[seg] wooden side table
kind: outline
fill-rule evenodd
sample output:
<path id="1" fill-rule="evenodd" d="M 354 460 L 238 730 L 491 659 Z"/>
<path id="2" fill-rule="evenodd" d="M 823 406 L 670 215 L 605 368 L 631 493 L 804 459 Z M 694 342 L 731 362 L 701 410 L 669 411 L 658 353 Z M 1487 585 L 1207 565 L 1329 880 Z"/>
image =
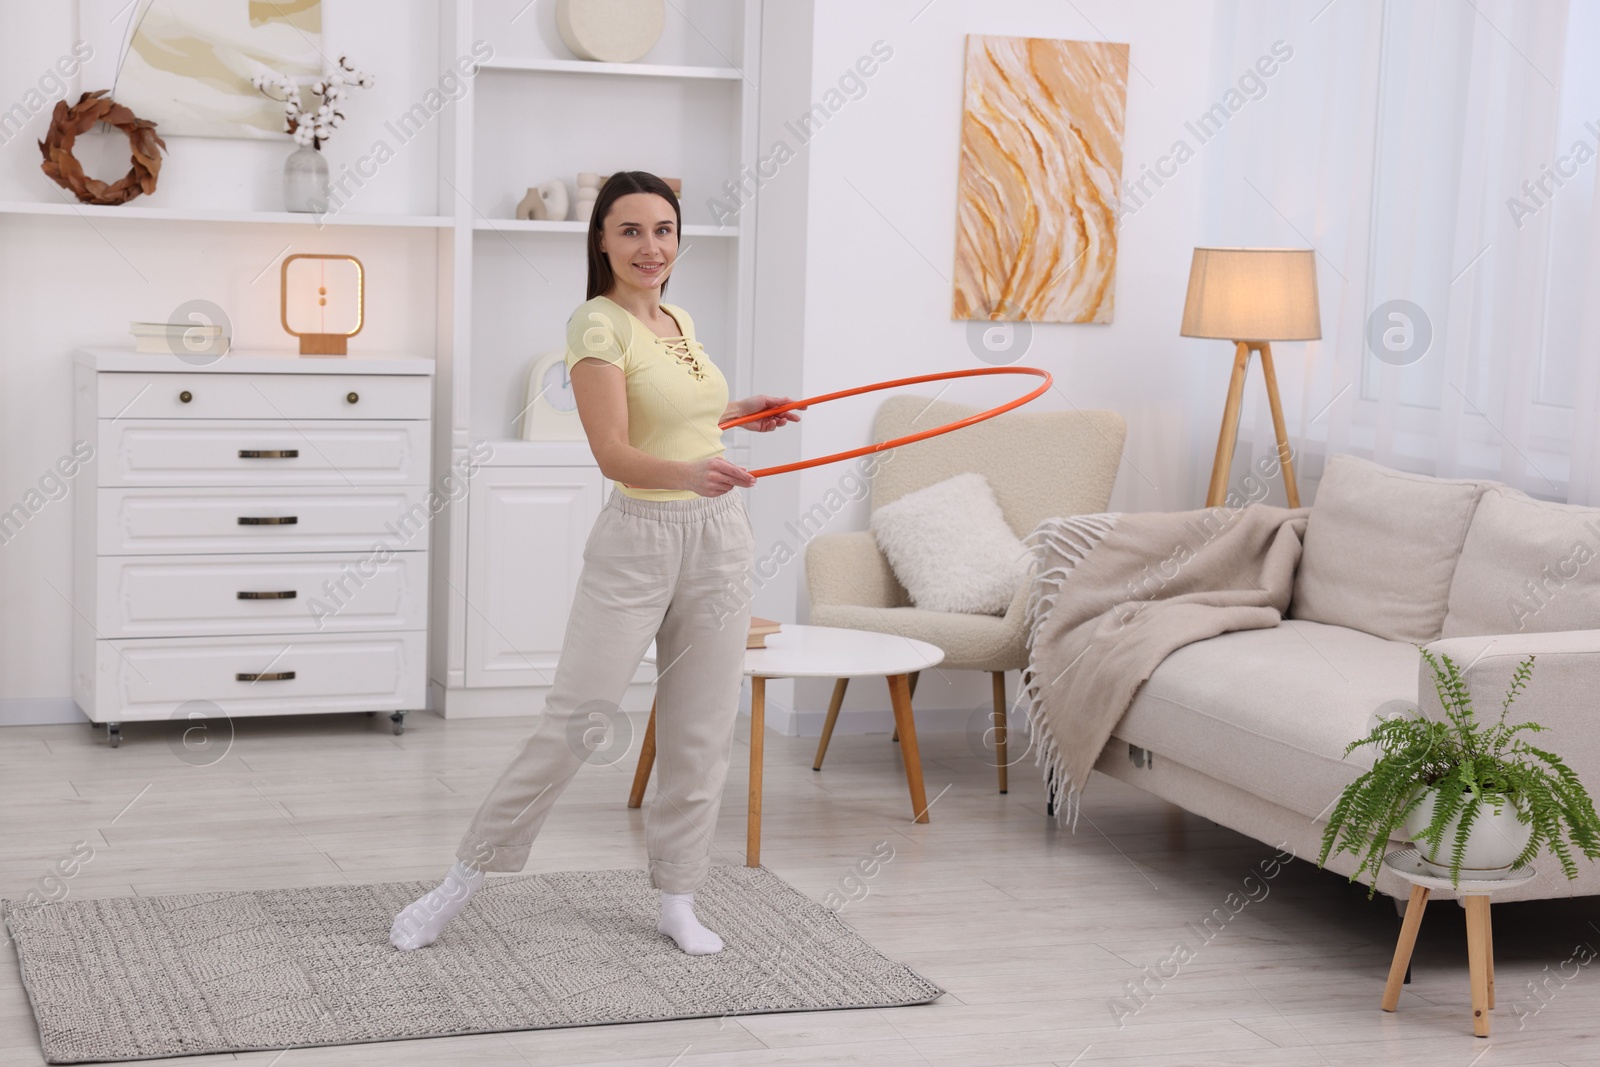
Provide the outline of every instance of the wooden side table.
<path id="1" fill-rule="evenodd" d="M 767 637 L 767 647 L 747 650 L 743 672 L 752 681 L 749 792 L 746 866 L 759 867 L 764 749 L 765 681 L 770 678 L 886 676 L 906 770 L 914 822 L 928 823 L 927 802 L 911 705 L 908 676 L 943 661 L 944 653 L 935 645 L 905 637 L 860 630 L 784 623 L 782 630 Z M 640 808 L 655 756 L 655 708 L 653 703 L 628 802 L 629 808 Z M 656 652 L 653 643 L 643 660 L 654 664 Z"/>
<path id="2" fill-rule="evenodd" d="M 1492 880 L 1463 879 L 1453 886 L 1448 877 L 1437 877 L 1427 872 L 1417 849 L 1408 848 L 1385 855 L 1384 866 L 1411 884 L 1412 889 L 1382 1001 L 1383 1010 L 1391 1013 L 1396 1010 L 1426 905 L 1433 889 L 1452 889 L 1459 894 L 1466 912 L 1470 984 L 1474 1035 L 1487 1038 L 1490 1033 L 1489 1013 L 1495 1006 L 1494 970 L 1490 899 L 1491 893 L 1521 885 L 1533 879 L 1537 873 L 1530 867 L 1517 868 L 1504 878 Z"/>

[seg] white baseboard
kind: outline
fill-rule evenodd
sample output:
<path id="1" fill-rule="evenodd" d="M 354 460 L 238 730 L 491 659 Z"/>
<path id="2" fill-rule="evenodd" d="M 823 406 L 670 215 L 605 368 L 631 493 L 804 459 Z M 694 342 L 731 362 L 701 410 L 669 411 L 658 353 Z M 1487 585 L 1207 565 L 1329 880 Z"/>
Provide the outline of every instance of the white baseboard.
<path id="1" fill-rule="evenodd" d="M 446 690 L 430 682 L 429 710 L 448 718 L 488 718 L 538 715 L 542 709 L 546 687 L 511 687 Z M 89 721 L 71 698 L 0 698 L 0 727 L 75 723 L 80 725 Z M 785 683 L 775 679 L 767 684 L 766 727 L 782 736 L 819 737 L 826 711 L 796 710 L 789 706 L 779 686 Z M 835 735 L 889 733 L 893 730 L 893 714 L 887 706 L 877 709 L 843 709 L 835 728 Z M 918 731 L 966 730 L 972 712 L 970 708 L 916 708 Z M 647 714 L 655 691 L 653 685 L 637 684 L 630 687 L 622 702 L 623 711 Z M 749 685 L 747 681 L 741 698 L 741 715 L 749 714 Z"/>
<path id="2" fill-rule="evenodd" d="M 430 680 L 428 694 L 428 710 L 449 719 L 492 718 L 540 715 L 542 711 L 549 686 L 484 687 L 447 689 L 435 681 Z M 630 685 L 621 702 L 621 710 L 631 713 L 648 713 L 654 696 L 654 684 L 635 683 Z"/>
<path id="3" fill-rule="evenodd" d="M 446 718 L 487 718 L 537 715 L 541 713 L 549 686 L 486 687 L 478 688 L 446 688 L 435 680 L 429 680 L 428 709 Z M 776 722 L 787 721 L 781 714 L 793 697 L 793 682 L 789 680 L 772 680 L 767 683 L 767 720 L 769 728 L 777 729 Z M 655 688 L 653 681 L 630 684 L 621 702 L 621 709 L 629 713 L 648 714 L 654 700 Z M 750 684 L 747 678 L 743 684 L 740 702 L 741 714 L 749 713 Z"/>
<path id="4" fill-rule="evenodd" d="M 0 699 L 0 727 L 50 724 L 87 723 L 89 719 L 70 697 L 55 698 L 18 698 Z"/>
<path id="5" fill-rule="evenodd" d="M 430 683 L 429 709 L 447 718 L 489 718 L 539 715 L 549 688 L 545 686 L 446 689 L 437 683 Z M 797 710 L 792 707 L 794 681 L 775 678 L 766 684 L 766 729 L 784 736 L 819 737 L 826 715 L 825 710 Z M 835 735 L 890 733 L 894 726 L 892 712 L 886 703 L 883 708 L 844 708 L 835 727 Z M 917 729 L 929 731 L 966 731 L 972 708 L 916 708 Z M 642 715 L 649 713 L 654 694 L 654 684 L 638 683 L 630 686 L 621 703 L 625 712 Z M 740 701 L 741 715 L 749 714 L 750 682 L 745 680 Z"/>

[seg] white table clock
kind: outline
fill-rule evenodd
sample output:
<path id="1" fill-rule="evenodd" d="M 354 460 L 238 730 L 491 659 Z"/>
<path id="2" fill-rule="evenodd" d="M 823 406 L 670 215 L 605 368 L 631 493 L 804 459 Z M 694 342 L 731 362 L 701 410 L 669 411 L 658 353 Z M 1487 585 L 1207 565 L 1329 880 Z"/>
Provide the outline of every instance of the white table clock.
<path id="1" fill-rule="evenodd" d="M 522 439 L 532 441 L 554 441 L 585 440 L 585 435 L 577 410 L 577 404 L 564 351 L 544 353 L 535 359 L 528 378 L 522 422 Z"/>

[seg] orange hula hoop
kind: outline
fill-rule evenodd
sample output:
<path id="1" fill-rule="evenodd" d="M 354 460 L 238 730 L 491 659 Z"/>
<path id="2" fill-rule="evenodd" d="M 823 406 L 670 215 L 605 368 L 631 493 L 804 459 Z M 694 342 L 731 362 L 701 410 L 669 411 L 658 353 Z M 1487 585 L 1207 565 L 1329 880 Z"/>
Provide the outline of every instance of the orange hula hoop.
<path id="1" fill-rule="evenodd" d="M 936 428 L 821 457 L 750 471 L 751 476 L 757 478 L 823 465 L 894 448 L 966 427 L 1014 409 L 1042 395 L 1054 383 L 1051 374 L 1043 369 L 1030 367 L 985 367 L 913 376 L 852 388 L 794 401 L 720 423 L 718 429 L 727 429 L 795 409 L 855 395 L 924 382 L 994 374 L 1025 374 L 1044 378 L 1039 386 L 1025 395 L 1001 405 Z"/>

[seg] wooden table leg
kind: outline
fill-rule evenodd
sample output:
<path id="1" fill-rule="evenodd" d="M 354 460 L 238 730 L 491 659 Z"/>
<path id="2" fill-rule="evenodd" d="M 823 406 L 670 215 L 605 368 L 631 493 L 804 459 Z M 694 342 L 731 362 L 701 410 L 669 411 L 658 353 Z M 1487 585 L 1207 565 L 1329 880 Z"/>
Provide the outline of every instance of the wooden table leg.
<path id="1" fill-rule="evenodd" d="M 760 850 L 764 729 L 764 687 L 765 679 L 759 676 L 752 676 L 749 790 L 747 825 L 747 854 L 746 867 L 760 867 Z"/>
<path id="2" fill-rule="evenodd" d="M 1487 1038 L 1490 1033 L 1487 954 L 1488 918 L 1489 900 L 1485 895 L 1465 896 L 1466 919 L 1474 1035 Z"/>
<path id="3" fill-rule="evenodd" d="M 1390 1013 L 1396 1010 L 1424 912 L 1430 893 L 1429 889 L 1420 885 L 1413 885 L 1382 1000 L 1382 1009 Z"/>
<path id="4" fill-rule="evenodd" d="M 1485 897 L 1483 928 L 1485 947 L 1487 986 L 1487 1005 L 1490 1010 L 1495 1009 L 1495 974 L 1491 911 L 1489 898 Z"/>
<path id="5" fill-rule="evenodd" d="M 627 807 L 635 809 L 640 808 L 645 790 L 652 771 L 656 750 L 656 704 L 653 700 L 646 731 L 643 739 Z"/>
<path id="6" fill-rule="evenodd" d="M 920 671 L 914 671 L 908 677 L 908 697 L 913 698 L 919 677 L 920 677 Z M 891 742 L 898 742 L 899 738 L 898 727 L 892 731 Z"/>
<path id="7" fill-rule="evenodd" d="M 911 707 L 907 675 L 899 674 L 887 676 L 895 719 L 902 748 L 915 823 L 928 823 L 927 804 L 919 751 Z"/>
<path id="8" fill-rule="evenodd" d="M 836 681 L 826 718 L 822 730 L 813 766 L 813 771 L 820 771 L 836 722 L 849 681 L 849 677 L 838 677 Z"/>

